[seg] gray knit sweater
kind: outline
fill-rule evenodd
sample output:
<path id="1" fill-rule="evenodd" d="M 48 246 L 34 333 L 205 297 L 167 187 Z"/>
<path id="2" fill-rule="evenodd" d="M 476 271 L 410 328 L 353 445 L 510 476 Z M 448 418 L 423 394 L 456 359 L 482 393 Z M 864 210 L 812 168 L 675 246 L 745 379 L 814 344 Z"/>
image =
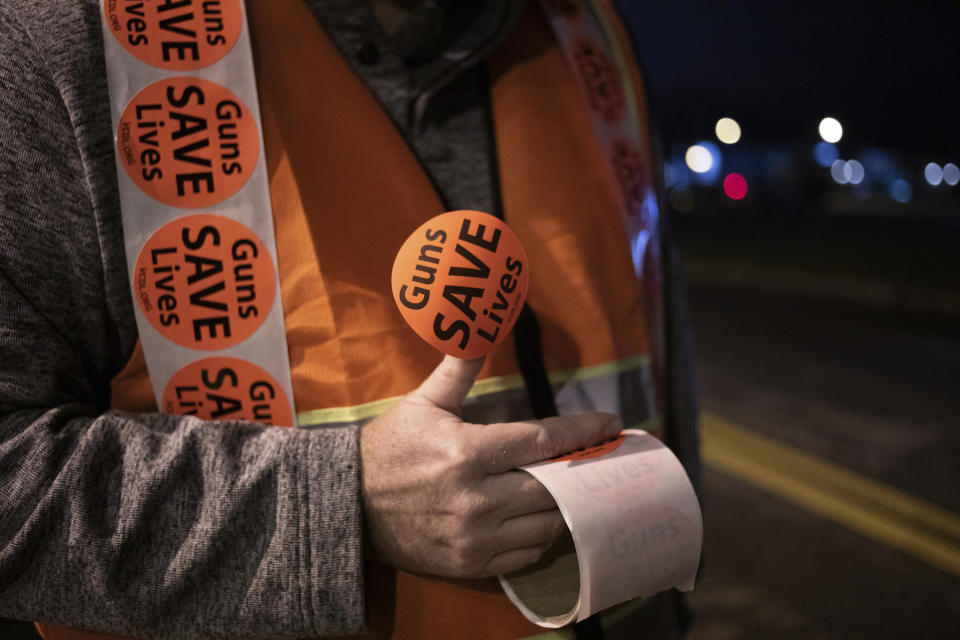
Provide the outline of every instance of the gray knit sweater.
<path id="1" fill-rule="evenodd" d="M 357 426 L 320 430 L 282 429 L 235 422 L 209 422 L 168 415 L 109 411 L 109 382 L 129 359 L 137 339 L 123 244 L 97 0 L 3 0 L 0 4 L 0 617 L 29 619 L 150 638 L 313 636 L 360 632 L 364 623 Z M 361 3 L 348 0 L 305 0 L 348 60 L 372 88 L 414 148 L 449 206 L 489 210 L 495 190 L 488 127 L 480 67 L 463 64 L 455 72 L 428 64 L 407 70 Z M 474 15 L 469 37 L 452 43 L 474 53 L 460 60 L 475 61 L 508 29 L 518 3 L 491 2 Z M 687 410 L 685 431 L 690 431 L 694 414 Z"/>
<path id="2" fill-rule="evenodd" d="M 149 637 L 317 635 L 361 630 L 363 618 L 356 428 L 310 431 L 107 411 L 110 380 L 127 361 L 137 340 L 123 248 L 97 3 L 3 0 L 0 17 L 0 416 L 0 615 Z"/>

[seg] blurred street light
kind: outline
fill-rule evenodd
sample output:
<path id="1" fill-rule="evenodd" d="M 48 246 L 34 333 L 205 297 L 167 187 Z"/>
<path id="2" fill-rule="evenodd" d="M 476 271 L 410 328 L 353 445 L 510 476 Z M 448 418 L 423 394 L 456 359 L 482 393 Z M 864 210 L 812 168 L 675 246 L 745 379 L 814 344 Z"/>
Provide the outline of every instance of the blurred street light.
<path id="1" fill-rule="evenodd" d="M 893 181 L 890 186 L 890 194 L 897 202 L 904 203 L 909 202 L 912 196 L 912 188 L 909 182 L 901 178 L 898 178 Z"/>
<path id="2" fill-rule="evenodd" d="M 953 163 L 946 163 L 943 167 L 943 181 L 950 186 L 954 186 L 960 183 L 960 167 Z"/>
<path id="3" fill-rule="evenodd" d="M 737 200 L 741 200 L 746 196 L 748 189 L 748 185 L 746 179 L 741 175 L 737 173 L 730 173 L 725 178 L 723 182 L 723 188 L 726 195 L 732 199 Z"/>
<path id="4" fill-rule="evenodd" d="M 858 160 L 852 159 L 847 161 L 844 168 L 844 175 L 850 183 L 856 185 L 861 183 L 865 176 L 865 171 L 863 166 Z"/>
<path id="5" fill-rule="evenodd" d="M 937 163 L 931 162 L 925 166 L 924 173 L 925 180 L 932 186 L 937 186 L 942 182 L 944 175 L 943 169 Z"/>
<path id="6" fill-rule="evenodd" d="M 700 143 L 689 147 L 686 152 L 685 159 L 687 166 L 693 171 L 701 174 L 709 172 L 714 167 L 714 160 L 713 156 L 708 148 Z"/>
<path id="7" fill-rule="evenodd" d="M 834 161 L 839 157 L 839 152 L 835 144 L 824 141 L 821 141 L 814 146 L 814 158 L 818 165 L 826 168 L 831 166 Z"/>
<path id="8" fill-rule="evenodd" d="M 837 159 L 832 164 L 830 170 L 831 176 L 836 183 L 840 184 L 847 184 L 849 181 L 846 168 L 846 162 L 841 159 Z"/>
<path id="9" fill-rule="evenodd" d="M 734 119 L 727 117 L 723 117 L 718 120 L 715 126 L 715 134 L 720 141 L 726 144 L 733 144 L 740 140 L 741 134 L 741 129 L 739 125 Z"/>
<path id="10" fill-rule="evenodd" d="M 839 121 L 832 117 L 825 117 L 820 121 L 819 128 L 819 133 L 822 139 L 827 142 L 834 143 L 838 142 L 842 137 L 843 133 L 843 129 Z"/>

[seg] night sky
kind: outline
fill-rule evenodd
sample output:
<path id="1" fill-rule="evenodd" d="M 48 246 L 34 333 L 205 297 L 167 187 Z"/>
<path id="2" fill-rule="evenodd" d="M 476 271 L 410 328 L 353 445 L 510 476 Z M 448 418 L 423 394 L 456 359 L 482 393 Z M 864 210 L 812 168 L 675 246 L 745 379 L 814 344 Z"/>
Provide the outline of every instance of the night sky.
<path id="1" fill-rule="evenodd" d="M 647 68 L 660 129 L 667 143 L 711 136 L 716 118 L 726 115 L 736 118 L 743 127 L 745 142 L 786 143 L 817 139 L 817 124 L 824 115 L 833 115 L 843 123 L 845 142 L 854 145 L 869 145 L 912 154 L 921 153 L 956 161 L 960 155 L 960 1 L 909 1 L 893 2 L 869 1 L 820 3 L 791 0 L 694 1 L 688 0 L 619 0 L 619 5 L 634 27 L 640 53 Z"/>

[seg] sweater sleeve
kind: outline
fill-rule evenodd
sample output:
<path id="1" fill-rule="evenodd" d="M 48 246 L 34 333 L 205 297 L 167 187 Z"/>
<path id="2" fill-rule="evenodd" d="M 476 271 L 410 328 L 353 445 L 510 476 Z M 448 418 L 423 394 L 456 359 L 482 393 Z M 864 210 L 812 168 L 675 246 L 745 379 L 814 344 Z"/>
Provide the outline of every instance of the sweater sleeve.
<path id="1" fill-rule="evenodd" d="M 360 535 L 358 429 L 296 430 L 238 422 L 212 422 L 160 414 L 138 414 L 109 411 L 109 380 L 121 368 L 136 342 L 122 243 L 99 30 L 92 2 L 4 3 L 0 11 L 0 616 L 150 638 L 308 636 L 356 633 L 364 626 Z M 74 21 L 62 33 L 53 27 L 67 19 Z M 44 22 L 54 31 L 41 33 Z"/>

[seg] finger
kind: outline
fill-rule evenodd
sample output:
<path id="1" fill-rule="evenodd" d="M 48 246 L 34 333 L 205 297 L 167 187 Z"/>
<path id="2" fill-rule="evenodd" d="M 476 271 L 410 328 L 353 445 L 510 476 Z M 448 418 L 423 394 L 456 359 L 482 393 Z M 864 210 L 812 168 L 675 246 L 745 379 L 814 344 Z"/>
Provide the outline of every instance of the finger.
<path id="1" fill-rule="evenodd" d="M 531 475 L 523 471 L 508 471 L 504 473 L 488 476 L 483 482 L 483 491 L 491 495 L 503 496 L 504 502 L 499 508 L 499 512 L 504 519 L 556 508 L 556 502 L 544 485 Z"/>
<path id="2" fill-rule="evenodd" d="M 539 546 L 549 546 L 565 528 L 563 517 L 558 509 L 551 509 L 546 511 L 528 514 L 507 519 L 490 535 L 489 547 L 495 554 L 515 549 Z"/>
<path id="3" fill-rule="evenodd" d="M 514 549 L 500 553 L 494 555 L 483 570 L 481 577 L 494 576 L 506 574 L 520 569 L 537 561 L 541 558 L 547 549 L 548 545 L 532 547 L 521 549 Z"/>
<path id="4" fill-rule="evenodd" d="M 465 360 L 447 355 L 428 377 L 412 395 L 423 398 L 441 408 L 459 415 L 463 402 L 470 390 L 484 362 L 483 358 L 472 360 Z"/>
<path id="5" fill-rule="evenodd" d="M 505 471 L 560 455 L 616 437 L 624 427 L 618 415 L 607 413 L 591 412 L 575 415 L 551 417 L 543 420 L 487 425 L 472 429 L 469 433 L 477 452 L 477 458 L 489 474 L 501 473 Z"/>

